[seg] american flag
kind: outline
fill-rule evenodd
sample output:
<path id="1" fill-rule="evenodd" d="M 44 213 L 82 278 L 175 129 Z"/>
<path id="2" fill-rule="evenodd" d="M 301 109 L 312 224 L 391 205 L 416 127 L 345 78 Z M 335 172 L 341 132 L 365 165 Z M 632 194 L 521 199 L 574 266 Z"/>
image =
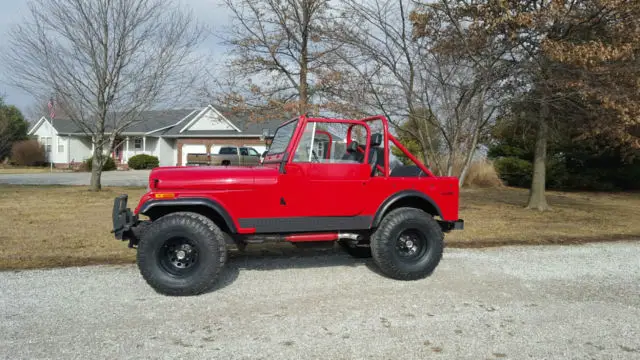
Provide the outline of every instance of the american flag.
<path id="1" fill-rule="evenodd" d="M 49 114 L 51 119 L 55 118 L 55 111 L 54 102 L 53 98 L 50 98 L 48 104 Z"/>

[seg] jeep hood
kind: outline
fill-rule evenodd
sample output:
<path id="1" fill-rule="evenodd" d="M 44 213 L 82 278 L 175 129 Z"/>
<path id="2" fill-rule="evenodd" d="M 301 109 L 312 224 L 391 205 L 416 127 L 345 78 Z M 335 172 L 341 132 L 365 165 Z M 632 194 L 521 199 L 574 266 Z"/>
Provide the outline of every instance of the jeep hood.
<path id="1" fill-rule="evenodd" d="M 203 166 L 201 167 L 161 167 L 153 169 L 149 176 L 149 187 L 154 191 L 181 190 L 234 190 L 247 189 L 252 187 L 257 183 L 262 185 L 277 182 L 278 171 L 276 168 L 259 166 L 253 167 L 225 166 Z"/>

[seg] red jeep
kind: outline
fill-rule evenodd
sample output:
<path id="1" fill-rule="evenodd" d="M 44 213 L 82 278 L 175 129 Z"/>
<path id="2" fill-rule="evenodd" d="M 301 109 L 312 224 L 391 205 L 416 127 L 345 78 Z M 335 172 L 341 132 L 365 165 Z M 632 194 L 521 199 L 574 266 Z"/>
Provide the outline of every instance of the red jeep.
<path id="1" fill-rule="evenodd" d="M 459 194 L 458 179 L 454 177 L 436 177 L 389 133 L 387 118 L 379 116 L 357 120 L 300 117 L 284 123 L 278 128 L 262 164 L 254 167 L 164 167 L 153 169 L 149 177 L 148 190 L 133 212 L 127 207 L 127 194 L 121 195 L 114 200 L 112 231 L 117 239 L 129 241 L 129 247 L 137 247 L 137 263 L 143 277 L 157 292 L 168 295 L 193 295 L 202 293 L 213 286 L 227 259 L 227 245 L 235 245 L 242 250 L 248 243 L 282 241 L 303 245 L 338 243 L 354 257 L 371 257 L 384 274 L 394 279 L 407 280 L 421 279 L 431 274 L 441 259 L 443 248 L 443 233 L 463 228 L 463 220 L 458 218 Z M 390 147 L 393 143 L 415 164 L 390 168 Z"/>

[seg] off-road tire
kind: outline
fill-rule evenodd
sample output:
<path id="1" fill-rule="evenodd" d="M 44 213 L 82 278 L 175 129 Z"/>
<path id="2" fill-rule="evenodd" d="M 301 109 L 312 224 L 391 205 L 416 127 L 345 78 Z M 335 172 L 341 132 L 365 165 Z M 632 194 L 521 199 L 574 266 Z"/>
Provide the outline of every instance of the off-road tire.
<path id="1" fill-rule="evenodd" d="M 351 247 L 348 242 L 342 241 L 343 240 L 338 240 L 338 244 L 351 256 L 355 258 L 371 258 L 372 256 L 372 252 L 370 247 Z"/>
<path id="2" fill-rule="evenodd" d="M 444 245 L 443 241 L 444 235 L 440 226 L 431 215 L 419 209 L 403 207 L 393 210 L 385 215 L 379 226 L 372 236 L 371 241 L 372 256 L 382 273 L 391 278 L 399 280 L 417 280 L 429 276 L 435 269 L 441 260 Z M 419 241 L 427 246 L 418 252 L 415 258 L 409 260 L 402 258 L 397 247 L 401 234 L 412 233 L 421 237 Z"/>
<path id="3" fill-rule="evenodd" d="M 188 296 L 197 295 L 211 289 L 218 279 L 219 275 L 227 260 L 227 252 L 224 233 L 212 220 L 200 214 L 188 212 L 177 212 L 163 216 L 152 223 L 144 233 L 138 245 L 137 254 L 137 265 L 142 276 L 149 285 L 158 293 L 171 296 Z M 197 255 L 197 259 L 189 273 L 185 274 L 172 274 L 165 264 L 163 248 L 167 242 L 180 238 L 185 239 L 192 243 Z"/>

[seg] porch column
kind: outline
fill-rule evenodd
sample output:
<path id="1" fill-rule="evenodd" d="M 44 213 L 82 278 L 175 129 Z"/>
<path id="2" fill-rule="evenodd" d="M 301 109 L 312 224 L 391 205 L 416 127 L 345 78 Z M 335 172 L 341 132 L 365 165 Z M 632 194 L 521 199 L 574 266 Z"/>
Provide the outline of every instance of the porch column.
<path id="1" fill-rule="evenodd" d="M 146 154 L 146 136 L 143 136 L 143 149 L 142 149 L 144 154 Z"/>
<path id="2" fill-rule="evenodd" d="M 125 152 L 124 157 L 123 157 L 125 162 L 128 162 L 129 148 L 129 138 L 127 135 L 125 138 Z"/>

